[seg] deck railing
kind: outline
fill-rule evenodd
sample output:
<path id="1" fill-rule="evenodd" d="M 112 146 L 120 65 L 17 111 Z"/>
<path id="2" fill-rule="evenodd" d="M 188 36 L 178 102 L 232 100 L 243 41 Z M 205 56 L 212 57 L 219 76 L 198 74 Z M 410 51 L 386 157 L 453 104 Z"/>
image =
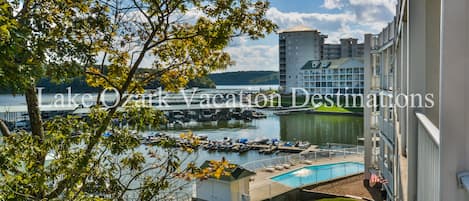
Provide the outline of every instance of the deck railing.
<path id="1" fill-rule="evenodd" d="M 417 176 L 418 180 L 417 193 L 417 201 L 437 201 L 440 199 L 439 182 L 440 184 L 439 167 L 440 160 L 439 156 L 440 136 L 439 130 L 424 114 L 420 113 L 416 113 L 418 121 L 418 167 Z"/>
<path id="2" fill-rule="evenodd" d="M 307 160 L 314 161 L 318 161 L 316 160 L 331 158 L 329 159 L 340 157 L 344 157 L 352 155 L 363 155 L 364 151 L 363 146 L 356 146 L 356 147 L 328 149 L 320 149 L 307 153 L 292 154 L 270 158 L 268 159 L 254 161 L 243 164 L 242 166 L 247 169 L 252 171 L 256 171 L 262 169 L 270 167 L 274 168 L 274 167 L 279 165 L 290 164 L 301 163 Z"/>

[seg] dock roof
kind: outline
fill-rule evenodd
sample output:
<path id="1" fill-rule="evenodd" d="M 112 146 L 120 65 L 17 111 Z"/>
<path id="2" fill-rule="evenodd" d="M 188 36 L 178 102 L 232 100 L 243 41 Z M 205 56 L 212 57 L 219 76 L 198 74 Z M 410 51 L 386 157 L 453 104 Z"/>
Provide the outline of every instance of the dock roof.
<path id="1" fill-rule="evenodd" d="M 252 176 L 256 174 L 256 173 L 246 169 L 240 166 L 241 165 L 232 164 L 233 166 L 233 168 L 227 169 L 224 170 L 227 172 L 231 174 L 228 176 L 224 175 L 219 178 L 219 180 L 228 181 L 233 181 L 238 180 L 243 178 Z M 201 168 L 209 168 L 211 163 L 211 162 L 207 160 L 201 166 Z"/>

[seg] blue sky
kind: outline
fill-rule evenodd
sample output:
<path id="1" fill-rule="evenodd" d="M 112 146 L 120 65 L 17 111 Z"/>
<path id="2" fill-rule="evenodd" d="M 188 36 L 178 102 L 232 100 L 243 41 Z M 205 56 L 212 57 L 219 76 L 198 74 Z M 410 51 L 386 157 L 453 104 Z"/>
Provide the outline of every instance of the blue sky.
<path id="1" fill-rule="evenodd" d="M 271 7 L 267 13 L 267 17 L 279 25 L 280 29 L 284 29 L 300 25 L 307 26 L 311 28 L 316 29 L 329 36 L 327 42 L 334 43 L 344 37 L 352 37 L 359 38 L 362 42 L 364 33 L 378 33 L 394 17 L 395 4 L 395 0 L 271 0 Z M 278 36 L 274 33 L 265 38 L 257 41 L 253 41 L 243 38 L 236 39 L 227 49 L 236 63 L 234 66 L 229 67 L 226 71 L 241 71 L 264 70 L 271 70 L 278 71 Z"/>

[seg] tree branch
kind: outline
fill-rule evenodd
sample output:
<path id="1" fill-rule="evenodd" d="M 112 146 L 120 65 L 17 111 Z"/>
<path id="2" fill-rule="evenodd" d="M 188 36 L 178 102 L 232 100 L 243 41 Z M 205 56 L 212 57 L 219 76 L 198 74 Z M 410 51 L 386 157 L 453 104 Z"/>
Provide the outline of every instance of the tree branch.
<path id="1" fill-rule="evenodd" d="M 3 136 L 8 137 L 10 136 L 10 131 L 6 124 L 3 122 L 4 121 L 0 119 L 0 130 Z"/>
<path id="2" fill-rule="evenodd" d="M 97 76 L 104 79 L 106 82 L 114 88 L 117 89 L 117 86 L 116 86 L 110 81 L 108 77 L 101 73 L 97 73 L 89 71 L 84 72 L 91 75 Z"/>

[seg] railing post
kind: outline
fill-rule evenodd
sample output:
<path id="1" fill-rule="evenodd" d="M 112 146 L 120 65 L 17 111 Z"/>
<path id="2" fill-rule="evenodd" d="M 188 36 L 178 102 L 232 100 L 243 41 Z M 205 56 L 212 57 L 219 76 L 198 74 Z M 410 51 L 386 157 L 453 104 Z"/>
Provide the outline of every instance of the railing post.
<path id="1" fill-rule="evenodd" d="M 271 182 L 269 185 L 269 200 L 272 200 L 272 191 L 271 184 L 272 186 Z"/>
<path id="2" fill-rule="evenodd" d="M 315 177 L 315 183 L 318 183 L 318 176 L 319 170 L 315 175 L 316 179 Z"/>

